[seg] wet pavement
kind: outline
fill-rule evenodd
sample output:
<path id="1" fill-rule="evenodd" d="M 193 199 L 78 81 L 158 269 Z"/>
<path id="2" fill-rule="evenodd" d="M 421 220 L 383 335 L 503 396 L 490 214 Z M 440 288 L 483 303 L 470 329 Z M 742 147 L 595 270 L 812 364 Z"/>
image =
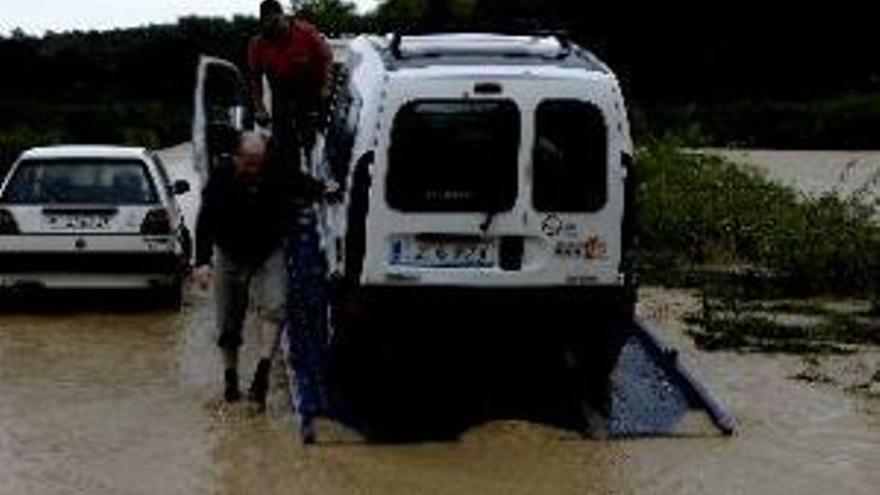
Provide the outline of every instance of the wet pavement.
<path id="1" fill-rule="evenodd" d="M 0 308 L 0 494 L 52 494 L 451 493 L 661 493 L 836 493 L 875 494 L 880 483 L 880 407 L 877 400 L 845 392 L 834 387 L 791 380 L 801 361 L 794 357 L 697 352 L 685 334 L 681 317 L 699 301 L 687 292 L 654 289 L 643 291 L 640 312 L 661 324 L 664 340 L 681 350 L 681 354 L 728 403 L 741 428 L 734 438 L 721 437 L 700 415 L 684 416 L 669 437 L 608 441 L 585 439 L 576 431 L 531 421 L 500 418 L 468 428 L 456 441 L 387 445 L 367 444 L 329 424 L 321 444 L 304 448 L 299 442 L 287 404 L 287 386 L 283 370 L 274 370 L 275 384 L 266 414 L 255 414 L 244 405 L 226 406 L 219 401 L 220 361 L 213 343 L 211 299 L 193 292 L 180 314 L 157 309 L 137 295 L 73 295 L 74 299 L 37 300 Z M 243 362 L 245 372 L 253 368 L 255 341 L 249 339 Z"/>
<path id="2" fill-rule="evenodd" d="M 738 417 L 742 431 L 734 438 L 721 437 L 699 417 L 669 438 L 607 441 L 583 439 L 577 432 L 532 422 L 500 419 L 472 427 L 456 441 L 389 445 L 365 444 L 330 429 L 322 444 L 308 448 L 300 445 L 287 409 L 286 382 L 280 369 L 273 373 L 277 383 L 266 415 L 255 415 L 244 406 L 227 407 L 218 402 L 220 363 L 212 342 L 210 300 L 194 294 L 180 315 L 130 304 L 114 300 L 45 314 L 5 308 L 0 326 L 0 494 L 293 493 L 648 493 L 875 493 L 880 479 L 880 420 L 873 402 L 830 388 L 788 380 L 792 365 L 786 357 L 697 353 L 688 345 L 675 316 L 677 306 L 690 299 L 667 291 L 647 291 L 643 310 L 665 323 L 670 341 L 680 340 L 685 357 L 707 372 Z M 246 348 L 245 370 L 253 366 L 253 347 Z"/>

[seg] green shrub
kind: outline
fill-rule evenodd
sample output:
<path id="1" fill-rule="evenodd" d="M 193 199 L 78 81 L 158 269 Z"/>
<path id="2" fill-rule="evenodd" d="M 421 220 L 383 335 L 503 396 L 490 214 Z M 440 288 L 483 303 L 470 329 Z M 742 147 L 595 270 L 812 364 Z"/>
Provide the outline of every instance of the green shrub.
<path id="1" fill-rule="evenodd" d="M 639 199 L 641 243 L 648 265 L 668 266 L 672 264 L 686 269 L 707 265 L 744 266 L 766 272 L 791 288 L 808 293 L 826 293 L 864 295 L 875 293 L 880 270 L 880 228 L 876 208 L 857 197 L 843 198 L 830 194 L 817 198 L 808 198 L 785 186 L 766 180 L 758 172 L 736 165 L 716 156 L 683 152 L 674 141 L 656 141 L 639 152 L 638 175 L 641 181 Z"/>

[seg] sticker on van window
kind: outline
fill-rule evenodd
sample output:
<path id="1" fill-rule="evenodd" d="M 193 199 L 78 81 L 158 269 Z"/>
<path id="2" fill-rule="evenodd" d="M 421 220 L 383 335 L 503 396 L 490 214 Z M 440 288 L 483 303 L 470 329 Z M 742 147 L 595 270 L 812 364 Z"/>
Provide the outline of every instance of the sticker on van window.
<path id="1" fill-rule="evenodd" d="M 602 239 L 595 235 L 590 235 L 585 240 L 579 241 L 561 241 L 557 242 L 554 251 L 556 255 L 565 258 L 574 259 L 595 260 L 607 258 L 607 245 Z"/>
<path id="2" fill-rule="evenodd" d="M 549 215 L 542 221 L 542 232 L 549 237 L 556 237 L 562 232 L 563 228 L 563 223 L 561 219 L 556 215 Z"/>
<path id="3" fill-rule="evenodd" d="M 597 236 L 594 235 L 587 238 L 585 245 L 586 255 L 587 259 L 604 259 L 607 254 L 607 246 L 605 242 Z"/>

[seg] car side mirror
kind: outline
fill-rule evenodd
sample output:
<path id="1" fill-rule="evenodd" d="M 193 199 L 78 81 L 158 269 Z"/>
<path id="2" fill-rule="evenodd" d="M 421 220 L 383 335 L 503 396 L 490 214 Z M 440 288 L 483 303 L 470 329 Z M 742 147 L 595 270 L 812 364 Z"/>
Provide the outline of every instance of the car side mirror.
<path id="1" fill-rule="evenodd" d="M 172 191 L 175 196 L 182 195 L 188 193 L 191 189 L 190 185 L 187 181 L 183 180 L 178 180 L 173 183 L 172 187 Z"/>

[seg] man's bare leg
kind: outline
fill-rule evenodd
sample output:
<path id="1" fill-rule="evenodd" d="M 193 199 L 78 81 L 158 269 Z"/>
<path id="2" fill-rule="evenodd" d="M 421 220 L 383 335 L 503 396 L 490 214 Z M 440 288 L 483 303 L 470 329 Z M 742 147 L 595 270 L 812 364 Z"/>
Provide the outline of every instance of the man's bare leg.
<path id="1" fill-rule="evenodd" d="M 261 324 L 261 349 L 260 356 L 261 360 L 266 360 L 271 362 L 279 348 L 280 342 L 280 337 L 282 329 L 282 325 L 276 321 L 265 320 Z"/>
<path id="2" fill-rule="evenodd" d="M 264 408 L 269 385 L 269 376 L 272 360 L 279 347 L 286 292 L 286 273 L 284 263 L 283 250 L 280 248 L 268 258 L 257 277 L 258 283 L 258 306 L 260 342 L 260 360 L 257 366 L 249 392 L 249 399 Z"/>
<path id="3" fill-rule="evenodd" d="M 237 349 L 223 349 L 222 353 L 223 355 L 223 359 L 224 369 L 227 370 L 233 369 L 238 370 L 239 354 Z"/>
<path id="4" fill-rule="evenodd" d="M 260 324 L 260 359 L 257 365 L 249 392 L 249 400 L 265 408 L 266 396 L 268 391 L 269 381 L 269 376 L 272 360 L 279 347 L 280 340 L 281 326 L 278 321 L 264 320 Z"/>
<path id="5" fill-rule="evenodd" d="M 225 390 L 224 397 L 227 402 L 237 402 L 240 398 L 240 394 L 238 386 L 238 348 L 222 348 L 224 370 Z"/>
<path id="6" fill-rule="evenodd" d="M 254 380 L 248 393 L 248 398 L 262 407 L 266 407 L 266 395 L 269 390 L 269 373 L 272 369 L 272 359 L 274 358 L 281 340 L 281 325 L 276 321 L 263 320 L 260 324 L 260 360 L 257 364 L 257 368 L 254 374 Z"/>

